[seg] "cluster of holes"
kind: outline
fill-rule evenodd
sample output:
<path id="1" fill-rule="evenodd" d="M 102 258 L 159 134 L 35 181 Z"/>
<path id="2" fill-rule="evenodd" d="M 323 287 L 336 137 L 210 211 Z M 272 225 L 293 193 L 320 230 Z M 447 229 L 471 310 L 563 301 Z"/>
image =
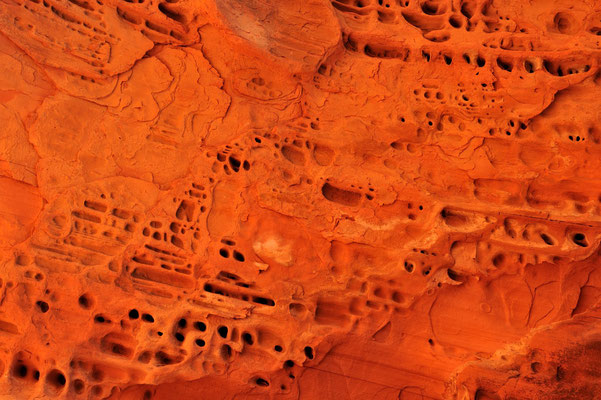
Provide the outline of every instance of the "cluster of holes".
<path id="1" fill-rule="evenodd" d="M 188 334 L 195 331 L 198 336 L 198 331 L 202 336 L 207 330 L 207 324 L 202 321 L 195 321 L 190 324 L 186 318 L 182 317 L 174 323 L 174 327 L 172 332 L 174 340 L 179 344 L 183 344 L 185 342 L 187 333 Z M 201 348 L 205 347 L 206 343 L 203 337 L 196 336 L 194 340 L 194 345 Z M 131 319 L 133 311 L 133 317 L 137 318 L 138 313 L 136 309 L 129 312 Z M 150 353 L 144 355 L 144 360 L 142 361 L 148 362 L 151 356 Z M 163 336 L 163 331 L 157 331 L 157 336 Z M 162 364 L 166 364 L 163 361 Z"/>
<path id="2" fill-rule="evenodd" d="M 182 343 L 184 342 L 185 338 L 185 334 L 180 331 L 181 330 L 185 329 L 187 326 L 187 321 L 185 318 L 181 318 L 177 323 L 174 332 L 174 337 L 177 342 Z"/>
<path id="3" fill-rule="evenodd" d="M 44 275 L 41 273 L 29 270 L 24 273 L 26 278 L 32 278 L 36 280 L 37 281 L 41 281 L 44 279 Z M 8 284 L 7 282 L 7 286 L 9 286 L 9 283 L 12 284 L 10 281 Z"/>
<path id="4" fill-rule="evenodd" d="M 225 258 L 229 258 L 230 256 L 235 260 L 239 262 L 244 262 L 245 258 L 243 254 L 237 250 L 236 249 L 232 249 L 230 254 L 230 249 L 226 247 L 223 247 L 219 249 L 219 253 L 221 257 Z M 227 246 L 234 246 L 235 242 L 231 240 L 227 239 L 222 239 L 221 242 Z"/>
<path id="5" fill-rule="evenodd" d="M 196 321 L 193 325 L 196 330 L 201 332 L 205 332 L 207 330 L 207 326 L 205 322 L 200 321 Z M 195 340 L 195 344 L 199 347 L 204 347 L 206 343 L 203 339 L 199 338 Z"/>
<path id="6" fill-rule="evenodd" d="M 188 231 L 192 232 L 194 239 L 200 239 L 200 228 L 183 225 L 178 222 L 171 222 L 169 225 L 169 232 L 161 231 L 162 223 L 158 221 L 150 221 L 150 227 L 143 227 L 142 234 L 155 240 L 160 241 L 168 242 L 181 249 L 185 248 L 184 242 L 179 235 L 184 235 Z M 176 212 L 176 218 L 182 220 L 185 218 L 188 222 L 192 221 L 193 215 L 196 208 L 193 202 L 186 200 L 182 200 Z M 199 213 L 205 213 L 206 207 L 202 204 L 199 209 Z"/>
<path id="7" fill-rule="evenodd" d="M 437 53 L 434 59 L 430 50 L 422 50 L 421 53 L 423 58 L 428 62 L 442 59 L 446 65 L 451 65 L 453 62 L 453 56 L 446 53 Z M 480 68 L 484 67 L 486 64 L 485 58 L 480 55 L 474 56 L 467 53 L 463 53 L 462 58 L 466 63 L 470 65 L 474 64 L 476 66 Z"/>
<path id="8" fill-rule="evenodd" d="M 38 382 L 41 375 L 39 370 L 30 366 L 22 357 L 22 353 L 19 353 L 13 364 L 12 371 L 11 373 L 14 378 L 25 381 Z M 60 371 L 56 369 L 51 369 L 46 375 L 45 380 L 47 389 L 53 394 L 57 394 L 61 392 L 65 386 L 67 382 L 65 375 Z"/>
<path id="9" fill-rule="evenodd" d="M 443 100 L 444 96 L 442 92 L 438 91 L 436 91 L 433 95 L 433 92 L 427 89 L 422 92 L 420 89 L 415 89 L 413 92 L 414 95 L 418 97 L 423 95 L 424 98 L 428 100 L 432 100 L 434 99 L 439 100 Z M 429 125 L 432 126 L 433 122 L 429 121 Z"/>
<path id="10" fill-rule="evenodd" d="M 413 261 L 409 259 L 405 259 L 403 263 L 403 267 L 406 272 L 411 274 L 416 270 L 417 266 L 416 264 L 420 264 L 423 266 L 421 272 L 423 276 L 427 276 L 431 273 L 432 267 L 431 265 L 427 265 L 421 261 L 419 262 Z M 411 252 L 417 253 L 419 257 L 426 256 L 437 257 L 437 252 L 431 252 L 427 250 L 423 249 L 419 249 L 413 248 Z M 442 211 L 444 214 L 445 210 Z"/>
<path id="11" fill-rule="evenodd" d="M 142 265 L 139 267 L 135 267 L 131 273 L 134 278 L 139 277 L 144 274 L 139 274 L 139 271 L 156 265 L 152 256 L 148 254 L 150 252 L 159 254 L 161 256 L 157 257 L 160 261 L 159 266 L 163 269 L 169 271 L 173 271 L 179 274 L 188 276 L 192 274 L 192 264 L 180 262 L 183 258 L 175 252 L 169 251 L 150 245 L 145 245 L 143 250 L 139 252 L 130 259 L 134 262 Z M 130 265 L 126 265 L 125 270 L 129 272 L 133 267 Z M 173 257 L 172 261 L 162 255 L 168 255 Z M 162 281 L 166 284 L 169 284 L 168 281 Z"/>
<path id="12" fill-rule="evenodd" d="M 17 378 L 24 380 L 28 378 L 31 371 L 31 379 L 35 381 L 39 381 L 40 377 L 40 372 L 36 369 L 32 369 L 21 360 L 17 360 L 13 366 L 12 375 Z"/>
<path id="13" fill-rule="evenodd" d="M 251 333 L 247 331 L 243 331 L 240 337 L 245 345 L 252 346 L 256 344 L 255 338 L 252 333 Z M 280 344 L 276 344 L 273 346 L 273 350 L 278 353 L 282 353 L 284 350 L 283 346 Z M 218 332 L 222 338 L 227 338 L 227 330 L 224 330 L 220 332 L 218 330 Z"/>
<path id="14" fill-rule="evenodd" d="M 581 140 L 583 141 L 586 139 L 583 137 L 581 137 L 577 135 L 569 135 L 568 137 L 570 141 L 580 142 Z"/>
<path id="15" fill-rule="evenodd" d="M 215 283 L 205 283 L 202 289 L 206 292 L 216 294 L 221 296 L 233 298 L 245 301 L 249 301 L 254 303 L 269 306 L 271 307 L 276 306 L 274 300 L 263 296 L 255 295 L 248 293 L 244 292 L 240 287 L 228 289 L 223 285 L 218 285 Z"/>
<path id="16" fill-rule="evenodd" d="M 143 321 L 149 323 L 154 323 L 155 321 L 154 317 L 148 313 L 144 313 L 140 314 L 140 312 L 136 309 L 130 309 L 128 313 L 128 318 L 131 320 L 136 320 L 140 318 Z M 101 314 L 96 314 L 93 320 L 97 323 L 111 323 L 111 320 L 105 316 Z"/>
<path id="17" fill-rule="evenodd" d="M 150 323 L 154 323 L 155 322 L 154 317 L 150 314 L 146 313 L 142 313 L 144 314 L 141 314 L 141 319 L 142 321 Z M 131 309 L 128 314 L 129 318 L 132 319 L 138 319 L 140 316 L 139 310 L 135 309 Z"/>
<path id="18" fill-rule="evenodd" d="M 378 286 L 374 288 L 373 293 L 376 297 L 383 299 L 387 298 L 389 294 L 391 300 L 396 303 L 401 303 L 403 300 L 402 296 L 400 292 L 396 290 L 392 290 L 387 293 L 383 288 Z"/>
<path id="19" fill-rule="evenodd" d="M 218 162 L 222 163 L 224 172 L 229 175 L 233 172 L 237 173 L 241 170 L 249 171 L 251 166 L 248 160 L 240 161 L 235 155 L 228 155 L 232 148 L 231 146 L 227 145 L 224 151 L 217 153 L 216 157 Z M 210 153 L 207 153 L 207 157 L 211 157 Z"/>
<path id="20" fill-rule="evenodd" d="M 204 204 L 208 198 L 205 185 L 193 182 L 183 193 L 186 198 L 176 197 L 171 198 L 176 206 L 175 215 L 176 220 L 165 223 L 158 220 L 152 220 L 142 231 L 143 236 L 151 238 L 156 241 L 168 243 L 180 249 L 196 251 L 199 245 L 198 241 L 202 236 L 202 230 L 200 224 L 207 208 Z M 178 253 L 164 249 L 149 243 L 144 248 L 144 252 L 148 251 L 161 254 L 159 268 L 189 276 L 193 273 L 191 263 L 186 264 L 175 261 L 170 261 L 161 255 L 166 254 L 176 259 L 181 258 Z M 134 262 L 145 265 L 154 265 L 152 259 L 144 258 L 142 252 L 131 258 Z M 211 176 L 208 180 L 209 184 L 215 183 Z M 125 270 L 130 271 L 129 264 Z"/>
<path id="21" fill-rule="evenodd" d="M 523 122 L 519 122 L 519 126 L 515 121 L 510 119 L 507 123 L 506 128 L 489 128 L 489 135 L 493 136 L 497 133 L 502 133 L 504 130 L 505 136 L 510 136 L 514 133 L 522 132 L 527 129 L 527 125 Z"/>
<path id="22" fill-rule="evenodd" d="M 84 200 L 83 205 L 85 210 L 75 210 L 71 213 L 74 217 L 73 226 L 75 230 L 81 233 L 94 235 L 100 232 L 95 225 L 104 222 L 105 229 L 101 232 L 104 237 L 111 238 L 122 244 L 128 239 L 135 230 L 136 225 L 140 219 L 139 215 L 127 210 L 116 208 L 111 208 L 101 201 L 91 200 Z M 113 228 L 119 228 L 119 230 L 107 229 L 107 225 Z M 100 198 L 105 199 L 107 195 L 101 194 Z M 121 235 L 123 230 L 127 236 Z M 113 193 L 109 197 L 114 198 Z"/>
<path id="23" fill-rule="evenodd" d="M 409 202 L 407 205 L 407 209 L 410 210 L 407 216 L 408 219 L 411 220 L 416 220 L 417 218 L 417 216 L 413 210 L 414 210 L 414 208 L 413 203 Z M 421 204 L 417 206 L 417 212 L 419 213 L 423 211 L 424 209 L 423 204 L 422 206 Z"/>
<path id="24" fill-rule="evenodd" d="M 575 64 L 571 66 L 562 65 L 560 61 L 554 61 L 547 59 L 526 58 L 522 61 L 523 71 L 529 73 L 533 73 L 541 69 L 552 75 L 561 77 L 569 75 L 587 72 L 592 68 L 589 64 Z M 372 57 L 387 58 L 399 58 L 406 60 L 409 55 L 409 50 L 403 49 L 404 50 L 377 48 L 373 45 L 365 44 L 362 51 L 368 56 Z M 502 70 L 508 72 L 514 71 L 517 60 L 504 56 L 497 56 L 495 59 L 496 66 Z M 463 53 L 461 58 L 469 65 L 473 65 L 479 68 L 484 67 L 487 63 L 486 59 L 480 55 L 472 55 L 467 53 Z M 447 65 L 453 64 L 453 56 L 446 53 L 438 53 L 437 59 L 441 59 Z M 433 61 L 435 59 L 429 50 L 421 49 L 421 57 L 427 62 Z M 351 50 L 355 50 L 360 47 L 348 36 L 345 46 Z M 489 45 L 490 49 L 498 47 L 493 45 Z M 475 75 L 479 75 L 478 71 Z"/>
<path id="25" fill-rule="evenodd" d="M 479 7 L 474 3 L 467 1 L 461 2 L 460 13 L 450 10 L 445 2 L 433 0 L 427 0 L 413 3 L 409 0 L 378 0 L 376 5 L 367 0 L 332 0 L 332 6 L 357 21 L 366 20 L 370 12 L 375 11 L 378 17 L 378 21 L 385 24 L 399 23 L 398 15 L 402 16 L 407 23 L 420 29 L 426 39 L 435 42 L 447 41 L 451 36 L 446 32 L 446 25 L 456 30 L 465 27 L 467 32 L 474 31 L 480 19 L 483 23 L 485 32 L 494 32 L 503 29 L 508 32 L 512 31 L 527 32 L 525 28 L 517 27 L 515 22 L 511 21 L 509 17 L 496 15 L 492 6 L 486 3 Z M 555 23 L 560 26 L 565 25 L 561 23 Z M 399 11 L 392 8 L 400 7 Z M 414 7 L 409 8 L 412 3 Z"/>
<path id="26" fill-rule="evenodd" d="M 387 312 L 392 311 L 397 312 L 401 312 L 405 299 L 400 289 L 399 281 L 392 279 L 385 281 L 378 279 L 374 281 L 370 280 L 364 281 L 362 280 L 352 279 L 347 286 L 348 289 L 359 292 L 363 296 L 357 296 L 353 298 L 349 304 L 348 309 L 352 315 L 365 315 L 365 307 L 369 308 L 368 312 Z M 408 271 L 413 272 L 414 264 L 408 261 L 406 263 Z"/>
<path id="27" fill-rule="evenodd" d="M 185 40 L 181 32 L 181 28 L 176 30 L 167 28 L 163 23 L 156 23 L 152 21 L 143 19 L 141 16 L 122 7 L 117 7 L 116 11 L 118 16 L 125 21 L 136 26 L 142 25 L 144 27 L 139 27 L 141 33 L 150 38 L 156 38 L 156 34 L 170 36 L 179 41 Z M 171 8 L 169 4 L 173 2 L 168 0 L 167 2 L 159 3 L 158 10 L 165 18 L 175 21 L 180 24 L 185 24 L 187 20 L 186 16 Z M 124 0 L 129 3 L 143 3 L 145 0 Z M 101 74 L 104 71 L 100 70 Z"/>
<path id="28" fill-rule="evenodd" d="M 137 360 L 142 363 L 147 364 L 154 358 L 157 366 L 169 365 L 178 363 L 182 361 L 184 352 L 180 351 L 179 354 L 169 354 L 163 351 L 152 352 L 148 350 L 145 350 L 138 355 Z M 130 349 L 128 349 L 118 344 L 111 349 L 114 353 L 129 356 L 134 352 Z M 105 373 L 101 370 L 97 370 L 95 365 L 95 370 L 91 373 L 98 376 L 94 379 L 97 381 L 101 381 Z M 157 332 L 158 336 L 163 336 L 163 332 Z"/>

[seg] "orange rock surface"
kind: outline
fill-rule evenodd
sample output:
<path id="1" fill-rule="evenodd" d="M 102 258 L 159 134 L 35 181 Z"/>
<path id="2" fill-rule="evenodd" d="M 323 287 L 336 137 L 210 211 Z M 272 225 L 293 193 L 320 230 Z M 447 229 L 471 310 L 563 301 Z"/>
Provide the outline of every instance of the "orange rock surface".
<path id="1" fill-rule="evenodd" d="M 601 399 L 601 72 L 601 1 L 573 0 L 0 0 L 0 399 L 190 400 L 195 399 L 478 399 Z"/>

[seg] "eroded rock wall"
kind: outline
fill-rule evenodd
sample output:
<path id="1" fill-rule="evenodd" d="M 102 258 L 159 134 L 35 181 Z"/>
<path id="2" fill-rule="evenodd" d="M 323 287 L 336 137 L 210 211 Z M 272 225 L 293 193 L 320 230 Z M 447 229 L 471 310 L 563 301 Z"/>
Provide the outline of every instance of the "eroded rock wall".
<path id="1" fill-rule="evenodd" d="M 3 121 L 0 150 L 0 397 L 10 399 L 51 398 L 74 399 L 252 399 L 596 399 L 601 397 L 601 353 L 599 244 L 601 237 L 601 35 L 601 3 L 596 1 L 398 0 L 216 0 L 0 0 L 0 114 Z"/>

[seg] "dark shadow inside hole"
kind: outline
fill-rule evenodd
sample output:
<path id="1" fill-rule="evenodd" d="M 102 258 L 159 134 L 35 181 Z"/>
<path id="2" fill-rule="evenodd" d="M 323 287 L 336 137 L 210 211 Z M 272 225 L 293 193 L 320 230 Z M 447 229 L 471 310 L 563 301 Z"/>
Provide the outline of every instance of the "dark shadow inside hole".
<path id="1" fill-rule="evenodd" d="M 233 252 L 233 258 L 238 261 L 240 262 L 244 262 L 245 260 L 245 258 L 243 254 L 235 250 Z"/>
<path id="2" fill-rule="evenodd" d="M 256 381 L 255 381 L 258 386 L 262 386 L 265 387 L 269 386 L 269 382 L 266 380 L 262 378 L 257 378 Z"/>
<path id="3" fill-rule="evenodd" d="M 253 345 L 254 341 L 252 336 L 250 333 L 246 332 L 244 334 L 243 332 L 242 338 L 244 342 L 250 345 Z"/>
<path id="4" fill-rule="evenodd" d="M 146 313 L 142 315 L 142 320 L 144 320 L 146 322 L 153 323 L 154 321 L 154 317 L 151 315 Z"/>
<path id="5" fill-rule="evenodd" d="M 218 329 L 218 334 L 223 338 L 227 338 L 228 332 L 228 327 L 224 326 L 220 326 Z"/>
<path id="6" fill-rule="evenodd" d="M 306 356 L 308 359 L 312 359 L 314 358 L 313 349 L 312 347 L 308 346 L 307 345 L 304 349 L 304 352 Z"/>
<path id="7" fill-rule="evenodd" d="M 554 245 L 554 243 L 552 239 L 547 235 L 543 233 L 541 233 L 540 236 L 543 241 L 548 245 Z"/>
<path id="8" fill-rule="evenodd" d="M 587 247 L 588 245 L 587 241 L 586 240 L 586 236 L 582 233 L 575 233 L 572 238 L 573 242 L 577 245 L 583 247 Z"/>

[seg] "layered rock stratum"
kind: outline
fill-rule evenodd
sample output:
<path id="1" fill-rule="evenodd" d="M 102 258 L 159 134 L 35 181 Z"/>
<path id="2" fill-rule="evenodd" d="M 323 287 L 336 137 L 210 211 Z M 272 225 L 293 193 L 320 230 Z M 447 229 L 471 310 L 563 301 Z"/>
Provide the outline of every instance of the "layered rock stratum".
<path id="1" fill-rule="evenodd" d="M 601 116 L 601 2 L 569 0 L 0 0 L 0 399 L 186 400 L 191 399 L 493 399 L 601 399 Z"/>

